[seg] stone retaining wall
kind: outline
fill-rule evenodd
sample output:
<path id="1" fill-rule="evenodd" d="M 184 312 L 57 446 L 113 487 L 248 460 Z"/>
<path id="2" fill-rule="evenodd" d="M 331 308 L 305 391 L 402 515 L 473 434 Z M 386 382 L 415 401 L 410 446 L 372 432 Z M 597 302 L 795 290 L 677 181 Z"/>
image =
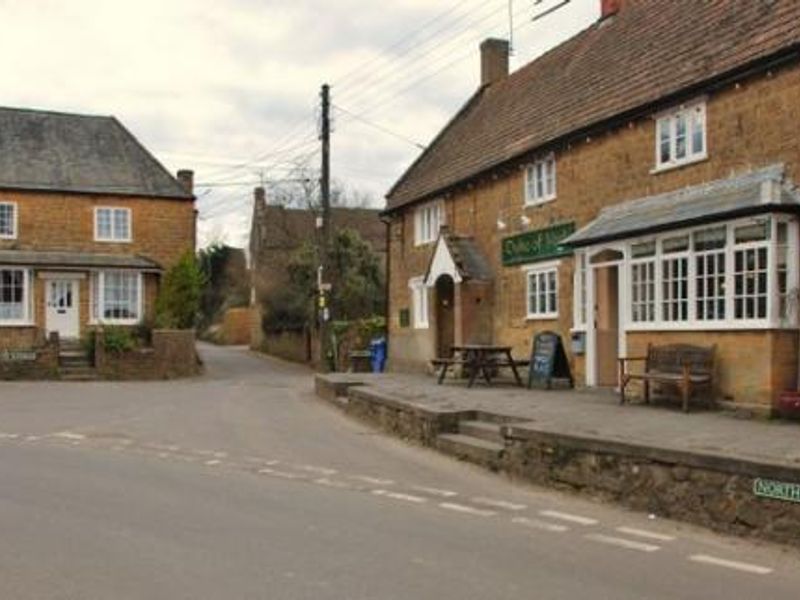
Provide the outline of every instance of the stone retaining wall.
<path id="1" fill-rule="evenodd" d="M 94 361 L 99 378 L 118 380 L 158 380 L 190 377 L 199 374 L 201 370 L 195 347 L 195 335 L 193 330 L 152 330 L 152 347 L 139 348 L 121 353 L 113 353 L 105 351 L 101 333 L 98 329 L 95 339 L 95 348 Z"/>
<path id="2" fill-rule="evenodd" d="M 8 349 L 0 350 L 0 380 L 41 380 L 58 378 L 58 346 L 48 342 L 41 346 L 24 349 Z"/>

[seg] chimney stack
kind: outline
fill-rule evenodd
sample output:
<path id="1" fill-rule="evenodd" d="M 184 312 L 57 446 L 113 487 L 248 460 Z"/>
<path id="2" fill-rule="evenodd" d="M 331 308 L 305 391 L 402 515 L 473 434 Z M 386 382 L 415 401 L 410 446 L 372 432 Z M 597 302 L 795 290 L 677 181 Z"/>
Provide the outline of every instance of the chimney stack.
<path id="1" fill-rule="evenodd" d="M 194 195 L 194 171 L 186 169 L 182 169 L 177 171 L 177 179 L 184 189 L 188 195 Z"/>
<path id="2" fill-rule="evenodd" d="M 618 13 L 622 6 L 624 0 L 600 0 L 601 4 L 601 15 L 600 20 L 604 20 Z"/>
<path id="3" fill-rule="evenodd" d="M 259 186 L 254 188 L 254 199 L 257 204 L 266 204 L 266 200 L 265 187 Z"/>
<path id="4" fill-rule="evenodd" d="M 493 84 L 505 78 L 509 75 L 509 57 L 510 51 L 509 42 L 506 40 L 490 38 L 486 40 L 480 45 L 481 59 L 481 85 L 484 86 Z"/>

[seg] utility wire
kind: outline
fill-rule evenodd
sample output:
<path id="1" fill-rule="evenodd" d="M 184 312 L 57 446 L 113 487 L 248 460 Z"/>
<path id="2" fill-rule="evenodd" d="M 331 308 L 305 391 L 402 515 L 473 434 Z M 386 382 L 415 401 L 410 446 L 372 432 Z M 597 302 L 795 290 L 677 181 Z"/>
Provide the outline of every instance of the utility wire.
<path id="1" fill-rule="evenodd" d="M 333 107 L 340 112 L 350 116 L 352 120 L 356 120 L 388 135 L 412 145 L 420 149 L 425 150 L 426 146 L 407 137 L 406 136 L 391 130 L 375 122 L 369 120 L 342 107 L 333 103 Z"/>

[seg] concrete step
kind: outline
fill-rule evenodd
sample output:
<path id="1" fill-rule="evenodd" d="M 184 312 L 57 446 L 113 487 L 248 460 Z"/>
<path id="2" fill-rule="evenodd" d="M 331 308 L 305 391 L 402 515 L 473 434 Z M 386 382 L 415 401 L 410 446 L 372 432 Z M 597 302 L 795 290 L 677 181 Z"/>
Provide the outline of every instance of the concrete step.
<path id="1" fill-rule="evenodd" d="M 61 380 L 70 381 L 88 381 L 97 379 L 97 374 L 95 369 L 91 367 L 61 367 L 59 370 Z"/>
<path id="2" fill-rule="evenodd" d="M 459 421 L 459 433 L 473 437 L 503 445 L 505 440 L 501 432 L 501 424 L 475 420 Z"/>
<path id="3" fill-rule="evenodd" d="M 59 364 L 66 367 L 73 366 L 85 366 L 89 367 L 91 364 L 89 357 L 84 354 L 79 355 L 59 355 Z"/>
<path id="4" fill-rule="evenodd" d="M 461 433 L 451 434 L 438 434 L 436 443 L 438 449 L 443 452 L 454 456 L 462 460 L 466 460 L 493 469 L 497 469 L 505 447 L 501 444 Z"/>

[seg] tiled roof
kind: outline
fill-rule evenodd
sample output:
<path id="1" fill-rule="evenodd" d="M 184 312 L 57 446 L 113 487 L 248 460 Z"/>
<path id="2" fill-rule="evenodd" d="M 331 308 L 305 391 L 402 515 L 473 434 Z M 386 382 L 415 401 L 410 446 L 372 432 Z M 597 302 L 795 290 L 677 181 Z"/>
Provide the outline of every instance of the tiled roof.
<path id="1" fill-rule="evenodd" d="M 188 199 L 192 198 L 181 185 L 138 141 L 115 117 L 82 115 L 0 107 L 0 188 L 83 193 L 117 194 Z"/>
<path id="2" fill-rule="evenodd" d="M 624 0 L 619 14 L 597 23 L 497 83 L 481 88 L 387 194 L 388 211 L 438 193 L 449 187 L 580 130 L 640 109 L 783 51 L 797 51 L 800 46 L 800 0 Z"/>
<path id="3" fill-rule="evenodd" d="M 641 235 L 656 231 L 681 228 L 693 223 L 710 222 L 735 215 L 752 214 L 778 210 L 800 210 L 800 195 L 792 185 L 784 180 L 784 168 L 782 164 L 769 167 L 734 177 L 685 188 L 676 191 L 647 197 L 611 206 L 602 210 L 596 219 L 562 242 L 566 246 L 584 246 L 603 241 Z"/>
<path id="4" fill-rule="evenodd" d="M 162 267 L 158 263 L 136 255 L 103 254 L 84 252 L 62 252 L 15 250 L 0 250 L 0 264 L 24 266 L 72 268 L 126 268 L 150 271 L 161 271 Z"/>

